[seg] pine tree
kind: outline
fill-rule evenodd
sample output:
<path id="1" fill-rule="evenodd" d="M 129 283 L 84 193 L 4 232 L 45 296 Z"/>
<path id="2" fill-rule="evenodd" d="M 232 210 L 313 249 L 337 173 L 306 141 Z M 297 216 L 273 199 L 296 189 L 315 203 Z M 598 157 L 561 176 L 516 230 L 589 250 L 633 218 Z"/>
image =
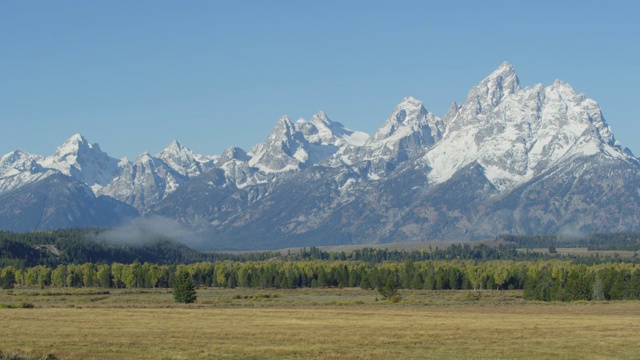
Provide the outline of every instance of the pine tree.
<path id="1" fill-rule="evenodd" d="M 194 283 L 190 275 L 187 271 L 183 271 L 178 274 L 173 290 L 173 295 L 176 302 L 185 303 L 192 303 L 196 301 L 196 291 Z"/>

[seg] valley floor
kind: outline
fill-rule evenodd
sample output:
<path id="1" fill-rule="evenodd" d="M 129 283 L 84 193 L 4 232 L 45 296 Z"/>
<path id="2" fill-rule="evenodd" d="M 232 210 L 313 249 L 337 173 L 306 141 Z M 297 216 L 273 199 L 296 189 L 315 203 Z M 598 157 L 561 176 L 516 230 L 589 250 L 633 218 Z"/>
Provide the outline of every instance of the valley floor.
<path id="1" fill-rule="evenodd" d="M 18 351 L 25 354 L 53 354 L 60 359 L 197 359 L 201 358 L 244 359 L 320 358 L 325 359 L 444 359 L 633 359 L 640 353 L 640 301 L 554 303 L 526 302 L 518 291 L 401 291 L 403 300 L 394 304 L 381 299 L 376 292 L 357 289 L 302 289 L 294 290 L 200 289 L 195 305 L 174 304 L 170 290 L 34 289 L 0 290 L 0 352 Z"/>

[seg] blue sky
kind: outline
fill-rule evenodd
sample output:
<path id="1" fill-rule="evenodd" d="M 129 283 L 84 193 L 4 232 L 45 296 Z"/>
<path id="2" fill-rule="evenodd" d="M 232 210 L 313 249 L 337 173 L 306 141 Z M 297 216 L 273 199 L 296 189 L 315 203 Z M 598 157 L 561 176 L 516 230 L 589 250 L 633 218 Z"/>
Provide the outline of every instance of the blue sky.
<path id="1" fill-rule="evenodd" d="M 248 149 L 265 138 L 280 116 L 309 118 L 319 111 L 353 129 L 373 133 L 403 97 L 412 96 L 423 100 L 427 109 L 442 117 L 453 101 L 464 101 L 467 91 L 506 60 L 513 64 L 523 87 L 561 79 L 598 102 L 620 143 L 640 155 L 639 65 L 640 35 L 639 6 L 633 1 L 266 1 L 0 1 L 0 155 L 17 149 L 48 156 L 68 137 L 79 132 L 113 156 L 134 158 L 145 150 L 156 154 L 175 138 L 198 153 L 213 155 L 232 145 Z"/>

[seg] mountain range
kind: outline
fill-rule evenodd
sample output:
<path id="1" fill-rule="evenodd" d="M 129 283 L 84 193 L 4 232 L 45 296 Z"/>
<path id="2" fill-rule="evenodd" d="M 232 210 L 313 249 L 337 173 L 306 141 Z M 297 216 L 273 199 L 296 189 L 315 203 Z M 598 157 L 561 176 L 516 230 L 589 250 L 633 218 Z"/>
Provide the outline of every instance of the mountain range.
<path id="1" fill-rule="evenodd" d="M 441 119 L 427 110 L 422 101 L 409 97 L 402 100 L 373 135 L 351 130 L 320 112 L 308 120 L 280 118 L 266 140 L 247 151 L 236 147 L 227 148 L 221 155 L 199 156 L 175 140 L 159 154 L 144 153 L 133 161 L 115 159 L 76 133 L 50 156 L 34 155 L 18 150 L 0 157 L 0 229 L 19 231 L 73 227 L 113 227 L 146 217 L 162 217 L 192 229 L 204 238 L 202 247 L 212 249 L 249 249 L 297 246 L 413 241 L 482 239 L 502 233 L 529 234 L 564 232 L 608 232 L 640 230 L 640 160 L 617 142 L 597 103 L 557 79 L 552 85 L 521 88 L 513 66 L 506 61 L 470 91 L 464 103 L 454 103 Z"/>

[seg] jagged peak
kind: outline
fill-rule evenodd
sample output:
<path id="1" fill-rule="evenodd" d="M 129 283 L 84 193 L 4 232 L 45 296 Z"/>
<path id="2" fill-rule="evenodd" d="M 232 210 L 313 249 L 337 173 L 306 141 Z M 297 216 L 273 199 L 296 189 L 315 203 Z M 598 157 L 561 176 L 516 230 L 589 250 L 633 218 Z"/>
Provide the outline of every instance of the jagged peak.
<path id="1" fill-rule="evenodd" d="M 411 96 L 410 96 L 403 98 L 403 100 L 395 107 L 398 108 L 418 108 L 423 107 L 423 102 Z"/>
<path id="2" fill-rule="evenodd" d="M 426 126 L 434 124 L 440 120 L 432 114 L 423 106 L 423 102 L 411 96 L 405 98 L 395 107 L 390 116 L 367 142 L 374 143 L 388 138 L 392 136 L 398 136 L 402 137 L 410 134 L 416 131 L 420 131 Z M 398 133 L 399 130 L 404 128 L 407 129 Z"/>
<path id="3" fill-rule="evenodd" d="M 296 132 L 296 127 L 291 121 L 289 117 L 285 115 L 278 120 L 269 137 L 270 139 L 274 139 L 279 138 L 283 136 L 287 138 L 291 136 L 292 134 Z"/>
<path id="4" fill-rule="evenodd" d="M 556 93 L 563 97 L 573 97 L 577 95 L 573 88 L 570 84 L 566 83 L 559 79 L 556 79 L 552 84 L 546 88 L 547 91 Z M 585 94 L 581 94 L 577 96 L 585 98 Z"/>
<path id="5" fill-rule="evenodd" d="M 314 116 L 315 117 L 321 118 L 328 119 L 328 118 L 325 112 L 321 110 L 317 112 Z"/>
<path id="6" fill-rule="evenodd" d="M 411 125 L 413 122 L 420 121 L 421 115 L 424 116 L 430 114 L 424 106 L 422 101 L 410 96 L 404 98 L 394 109 L 390 117 L 385 123 L 392 123 L 406 125 Z"/>
<path id="7" fill-rule="evenodd" d="M 450 122 L 454 117 L 455 117 L 459 110 L 460 110 L 461 106 L 457 104 L 458 103 L 454 101 L 450 106 L 447 112 L 443 118 L 441 119 L 446 123 Z"/>
<path id="8" fill-rule="evenodd" d="M 70 142 L 76 142 L 87 143 L 87 142 L 86 138 L 79 133 L 76 133 L 70 137 L 65 143 Z"/>
<path id="9" fill-rule="evenodd" d="M 470 91 L 467 97 L 467 103 L 473 103 L 477 109 L 476 112 L 481 113 L 486 106 L 495 107 L 501 102 L 503 98 L 519 91 L 520 87 L 519 80 L 514 68 L 509 62 L 505 61 L 494 71 Z"/>
<path id="10" fill-rule="evenodd" d="M 168 146 L 155 156 L 162 158 L 165 157 L 187 155 L 191 157 L 195 156 L 192 151 L 188 148 L 184 146 L 177 140 L 173 140 Z"/>
<path id="11" fill-rule="evenodd" d="M 82 147 L 87 148 L 92 148 L 92 144 L 89 143 L 85 137 L 78 133 L 76 133 L 66 140 L 62 145 L 58 147 L 56 152 L 61 152 L 64 150 L 69 151 L 73 151 L 78 149 Z"/>
<path id="12" fill-rule="evenodd" d="M 84 154 L 91 152 L 98 154 L 100 156 L 109 156 L 102 151 L 98 143 L 91 144 L 85 137 L 78 133 L 73 135 L 57 148 L 53 157 L 56 158 L 64 158 L 68 156 L 74 156 Z"/>
<path id="13" fill-rule="evenodd" d="M 276 126 L 279 127 L 285 126 L 287 127 L 291 127 L 293 124 L 290 119 L 287 115 L 285 115 L 280 118 L 279 118 Z"/>
<path id="14" fill-rule="evenodd" d="M 504 61 L 494 72 L 494 73 L 503 74 L 514 74 L 515 76 L 515 70 L 512 64 L 508 61 Z"/>
<path id="15" fill-rule="evenodd" d="M 135 161 L 136 163 L 140 162 L 144 162 L 153 161 L 154 159 L 154 157 L 147 151 L 145 151 L 139 155 L 136 159 Z"/>
<path id="16" fill-rule="evenodd" d="M 0 157 L 0 170 L 8 167 L 19 166 L 23 166 L 26 164 L 35 164 L 40 157 L 36 155 L 31 154 L 20 149 L 18 149 L 4 155 Z"/>
<path id="17" fill-rule="evenodd" d="M 6 154 L 1 157 L 0 158 L 1 159 L 3 160 L 8 159 L 17 159 L 15 160 L 22 158 L 32 158 L 37 156 L 20 149 L 17 149 Z"/>
<path id="18" fill-rule="evenodd" d="M 243 161 L 248 161 L 250 158 L 244 150 L 238 147 L 230 147 L 226 149 L 225 149 L 222 154 L 220 158 L 220 163 L 225 163 L 233 159 Z"/>
<path id="19" fill-rule="evenodd" d="M 324 111 L 319 111 L 319 112 L 315 114 L 312 118 L 310 122 L 315 124 L 320 123 L 327 125 L 327 124 L 331 124 L 333 123 L 328 117 Z"/>
<path id="20" fill-rule="evenodd" d="M 317 127 L 321 132 L 325 128 L 332 132 L 335 135 L 339 135 L 344 134 L 346 130 L 341 123 L 330 120 L 324 111 L 320 111 L 314 115 L 311 120 L 310 123 Z"/>
<path id="21" fill-rule="evenodd" d="M 253 147 L 248 154 L 252 157 L 253 165 L 261 159 L 265 154 L 265 152 L 271 152 L 274 148 L 283 148 L 296 147 L 295 143 L 300 143 L 306 141 L 302 133 L 291 121 L 288 116 L 285 115 L 279 119 L 276 125 L 272 130 L 266 141 L 258 144 Z"/>
<path id="22" fill-rule="evenodd" d="M 167 149 L 174 149 L 181 150 L 184 148 L 182 144 L 178 141 L 177 140 L 173 140 L 168 146 Z"/>

